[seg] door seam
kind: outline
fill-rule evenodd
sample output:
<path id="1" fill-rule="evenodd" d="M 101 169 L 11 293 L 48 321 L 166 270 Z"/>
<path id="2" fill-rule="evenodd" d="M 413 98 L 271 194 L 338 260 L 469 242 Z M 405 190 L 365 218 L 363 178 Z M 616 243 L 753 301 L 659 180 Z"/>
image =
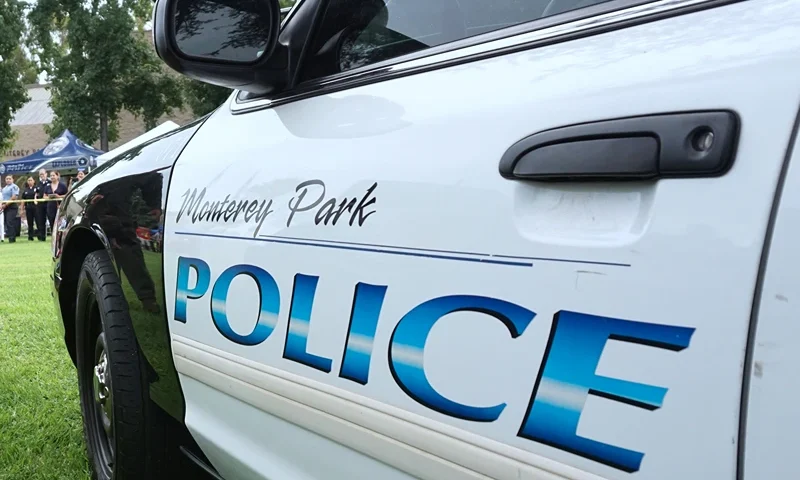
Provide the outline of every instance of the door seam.
<path id="1" fill-rule="evenodd" d="M 743 368 L 740 403 L 736 471 L 736 480 L 744 480 L 746 444 L 747 417 L 749 402 L 750 385 L 751 383 L 755 340 L 764 282 L 773 234 L 788 171 L 800 128 L 800 107 L 798 107 L 786 151 L 778 178 L 764 239 L 755 286 L 747 335 L 746 346 Z"/>

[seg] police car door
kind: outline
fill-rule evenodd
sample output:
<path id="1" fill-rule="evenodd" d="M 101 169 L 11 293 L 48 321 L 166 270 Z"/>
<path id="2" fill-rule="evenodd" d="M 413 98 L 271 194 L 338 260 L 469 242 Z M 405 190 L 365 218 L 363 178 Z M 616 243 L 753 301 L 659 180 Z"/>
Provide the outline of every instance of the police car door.
<path id="1" fill-rule="evenodd" d="M 317 27 L 298 88 L 268 100 L 237 95 L 210 118 L 178 159 L 169 192 L 165 257 L 173 353 L 186 398 L 186 423 L 213 464 L 225 479 L 557 479 L 731 479 L 736 473 L 741 386 L 753 292 L 769 214 L 800 99 L 800 11 L 793 0 L 525 1 L 390 1 L 377 13 L 364 7 L 356 30 L 333 38 L 353 16 L 354 2 L 333 1 Z M 341 71 L 326 70 L 314 58 L 337 48 Z"/>

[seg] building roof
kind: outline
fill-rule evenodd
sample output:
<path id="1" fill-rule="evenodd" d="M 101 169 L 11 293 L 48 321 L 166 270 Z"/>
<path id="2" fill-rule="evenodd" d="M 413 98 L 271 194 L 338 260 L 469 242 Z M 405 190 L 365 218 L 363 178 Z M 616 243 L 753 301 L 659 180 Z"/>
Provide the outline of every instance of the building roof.
<path id="1" fill-rule="evenodd" d="M 51 95 L 46 85 L 29 85 L 27 91 L 29 98 L 28 102 L 16 112 L 11 122 L 11 126 L 33 125 L 50 124 L 53 120 L 54 115 L 52 110 L 49 105 Z"/>

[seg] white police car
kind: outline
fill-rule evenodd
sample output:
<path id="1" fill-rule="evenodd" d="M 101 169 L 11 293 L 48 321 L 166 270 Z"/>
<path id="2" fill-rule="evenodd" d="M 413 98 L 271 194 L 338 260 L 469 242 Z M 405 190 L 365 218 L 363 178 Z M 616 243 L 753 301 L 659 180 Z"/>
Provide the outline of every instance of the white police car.
<path id="1" fill-rule="evenodd" d="M 88 448 L 96 478 L 193 478 L 187 464 L 225 480 L 365 479 L 754 480 L 800 478 L 793 442 L 800 425 L 797 407 L 800 331 L 795 306 L 800 299 L 796 249 L 800 241 L 800 154 L 796 144 L 800 101 L 800 9 L 797 0 L 301 0 L 279 25 L 277 0 L 157 0 L 154 17 L 155 48 L 168 65 L 192 78 L 239 89 L 212 115 L 135 147 L 97 168 L 68 195 L 59 212 L 64 223 L 54 240 L 55 295 L 69 350 L 77 365 Z"/>

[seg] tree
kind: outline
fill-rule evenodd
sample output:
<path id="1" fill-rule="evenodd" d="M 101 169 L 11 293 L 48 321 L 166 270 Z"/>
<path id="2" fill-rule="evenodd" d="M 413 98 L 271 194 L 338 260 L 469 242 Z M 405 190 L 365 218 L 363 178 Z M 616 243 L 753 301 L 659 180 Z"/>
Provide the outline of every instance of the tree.
<path id="1" fill-rule="evenodd" d="M 125 109 L 142 118 L 148 127 L 154 127 L 159 117 L 183 105 L 178 80 L 167 74 L 148 41 L 143 26 L 151 8 L 146 0 L 94 0 L 87 2 L 76 0 L 39 0 L 28 16 L 32 31 L 30 47 L 37 54 L 43 70 L 47 71 L 51 80 L 51 108 L 56 116 L 47 131 L 52 137 L 67 127 L 87 143 L 95 143 L 99 138 L 102 150 L 108 150 L 108 143 L 118 138 L 118 121 L 120 112 Z"/>
<path id="2" fill-rule="evenodd" d="M 11 61 L 16 62 L 20 71 L 20 78 L 22 83 L 26 85 L 37 83 L 39 74 L 35 62 L 28 58 L 21 45 L 17 47 Z"/>
<path id="3" fill-rule="evenodd" d="M 22 77 L 23 73 L 18 62 L 13 60 L 19 48 L 18 44 L 24 30 L 22 2 L 15 0 L 0 0 L 0 151 L 4 151 L 13 144 L 14 133 L 10 124 L 15 112 L 24 105 L 28 98 Z"/>
<path id="4" fill-rule="evenodd" d="M 183 97 L 179 80 L 166 72 L 165 64 L 152 53 L 152 45 L 140 41 L 135 43 L 135 49 L 140 50 L 135 57 L 140 59 L 141 63 L 133 69 L 128 78 L 126 93 L 125 107 L 130 111 L 143 119 L 145 128 L 149 130 L 156 127 L 158 119 L 173 108 L 181 107 L 183 103 Z M 159 92 L 156 95 L 152 94 L 152 90 Z"/>
<path id="5" fill-rule="evenodd" d="M 194 115 L 200 117 L 214 110 L 226 100 L 233 91 L 230 89 L 201 82 L 184 77 L 182 83 L 185 98 Z"/>

